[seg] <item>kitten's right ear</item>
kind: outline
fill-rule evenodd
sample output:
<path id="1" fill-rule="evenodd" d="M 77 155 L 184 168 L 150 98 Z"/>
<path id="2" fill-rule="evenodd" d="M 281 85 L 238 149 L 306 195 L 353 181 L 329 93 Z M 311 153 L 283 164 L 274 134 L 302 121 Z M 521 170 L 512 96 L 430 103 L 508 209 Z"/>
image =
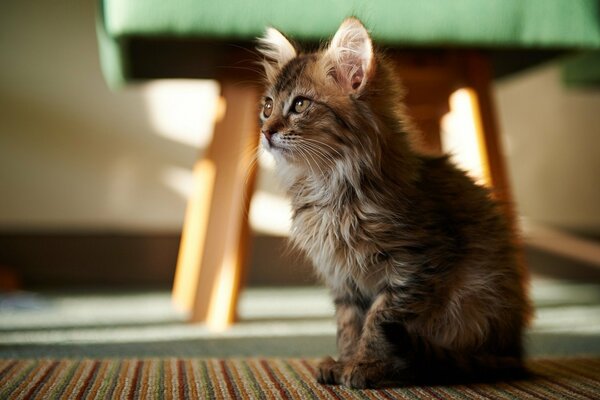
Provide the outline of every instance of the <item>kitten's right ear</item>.
<path id="1" fill-rule="evenodd" d="M 268 80 L 273 80 L 281 68 L 286 65 L 289 61 L 297 56 L 296 50 L 287 38 L 275 28 L 271 27 L 267 28 L 264 36 L 258 39 L 259 44 L 256 49 L 264 56 L 263 65 Z"/>
<path id="2" fill-rule="evenodd" d="M 357 92 L 363 89 L 366 83 L 371 77 L 374 68 L 372 43 L 368 32 L 362 23 L 357 18 L 351 18 L 345 19 L 334 36 L 326 52 L 327 58 L 332 65 L 328 73 L 333 76 L 340 86 L 349 92 Z"/>

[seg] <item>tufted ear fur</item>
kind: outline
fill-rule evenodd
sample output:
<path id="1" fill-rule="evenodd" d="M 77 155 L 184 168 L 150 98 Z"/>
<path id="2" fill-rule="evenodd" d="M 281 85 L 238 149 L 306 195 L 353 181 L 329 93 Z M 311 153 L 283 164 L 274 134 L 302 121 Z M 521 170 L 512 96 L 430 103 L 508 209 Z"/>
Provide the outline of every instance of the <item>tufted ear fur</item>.
<path id="1" fill-rule="evenodd" d="M 373 55 L 372 42 L 366 29 L 358 19 L 354 18 L 349 18 L 343 21 L 343 22 L 334 36 L 329 46 L 326 51 L 326 56 L 331 64 L 329 73 L 332 74 L 340 86 L 349 92 L 358 92 L 363 89 L 373 69 Z"/>
<path id="2" fill-rule="evenodd" d="M 279 70 L 292 59 L 296 57 L 297 55 L 296 49 L 284 35 L 274 28 L 271 27 L 267 28 L 264 36 L 258 39 L 259 43 L 256 49 L 264 56 L 263 65 L 268 80 L 273 80 Z"/>

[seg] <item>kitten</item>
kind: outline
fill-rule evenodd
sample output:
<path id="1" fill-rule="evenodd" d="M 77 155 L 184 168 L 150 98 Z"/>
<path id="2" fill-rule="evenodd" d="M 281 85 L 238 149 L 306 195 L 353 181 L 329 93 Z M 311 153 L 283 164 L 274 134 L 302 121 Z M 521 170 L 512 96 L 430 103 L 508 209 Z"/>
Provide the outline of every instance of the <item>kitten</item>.
<path id="1" fill-rule="evenodd" d="M 390 65 L 374 51 L 368 32 L 356 18 L 344 20 L 328 47 L 314 53 L 300 54 L 284 35 L 270 27 L 259 43 L 268 87 L 264 95 L 260 115 L 262 145 L 273 154 L 279 174 L 291 198 L 293 213 L 291 241 L 311 259 L 317 272 L 332 291 L 336 307 L 338 360 L 327 357 L 318 366 L 317 381 L 359 388 L 433 380 L 481 376 L 522 368 L 522 333 L 530 309 L 516 257 L 515 241 L 504 215 L 487 190 L 475 184 L 444 157 L 423 156 L 409 146 L 410 125 L 403 112 L 401 90 Z"/>

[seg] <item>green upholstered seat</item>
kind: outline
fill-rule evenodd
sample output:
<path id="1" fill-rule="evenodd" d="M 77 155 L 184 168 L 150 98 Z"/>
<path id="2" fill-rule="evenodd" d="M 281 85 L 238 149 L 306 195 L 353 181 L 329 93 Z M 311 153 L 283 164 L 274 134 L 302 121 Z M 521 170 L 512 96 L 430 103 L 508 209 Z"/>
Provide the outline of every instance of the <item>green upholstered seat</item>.
<path id="1" fill-rule="evenodd" d="M 407 0 L 342 1 L 338 0 L 266 1 L 233 0 L 221 1 L 182 0 L 104 0 L 104 12 L 107 31 L 113 36 L 149 35 L 198 36 L 221 38 L 252 38 L 262 33 L 266 25 L 277 26 L 296 38 L 320 39 L 333 33 L 344 18 L 350 15 L 356 15 L 372 29 L 375 40 L 398 44 L 428 45 L 451 44 L 463 45 L 600 47 L 599 4 L 596 0 Z"/>
<path id="2" fill-rule="evenodd" d="M 192 39 L 197 38 L 218 41 L 249 41 L 261 34 L 268 25 L 277 27 L 294 38 L 316 42 L 330 36 L 345 17 L 352 15 L 359 17 L 372 32 L 375 41 L 393 46 L 506 48 L 551 49 L 600 49 L 600 2 L 596 0 L 375 0 L 368 1 L 346 0 L 259 1 L 255 0 L 101 0 L 100 7 L 99 35 L 101 39 L 101 57 L 106 78 L 112 85 L 128 80 L 126 47 L 130 38 L 149 37 Z"/>

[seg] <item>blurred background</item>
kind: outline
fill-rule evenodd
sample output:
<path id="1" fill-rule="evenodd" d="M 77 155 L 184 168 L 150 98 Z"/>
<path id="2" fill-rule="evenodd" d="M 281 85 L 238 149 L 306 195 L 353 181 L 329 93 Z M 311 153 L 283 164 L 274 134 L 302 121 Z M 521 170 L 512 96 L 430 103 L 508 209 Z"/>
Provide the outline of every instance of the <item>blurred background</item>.
<path id="1" fill-rule="evenodd" d="M 95 24 L 96 1 L 57 0 L 53 1 L 4 2 L 0 7 L 0 261 L 0 355 L 31 354 L 56 351 L 57 344 L 68 354 L 93 354 L 108 343 L 129 343 L 132 353 L 178 353 L 173 337 L 185 344 L 185 350 L 203 354 L 250 353 L 244 334 L 226 333 L 228 343 L 209 341 L 223 339 L 183 323 L 185 317 L 171 309 L 168 293 L 172 286 L 187 198 L 193 187 L 192 166 L 209 144 L 219 104 L 219 84 L 212 80 L 159 80 L 135 84 L 111 92 L 101 72 Z M 534 287 L 541 303 L 561 302 L 575 307 L 550 316 L 549 333 L 565 326 L 578 311 L 588 321 L 579 337 L 583 351 L 599 350 L 600 312 L 600 256 L 600 90 L 596 87 L 577 88 L 565 86 L 561 79 L 561 57 L 495 81 L 493 89 L 516 208 L 524 223 L 528 263 L 542 284 Z M 272 163 L 261 158 L 256 191 L 249 213 L 253 236 L 241 311 L 256 330 L 265 321 L 294 337 L 296 347 L 301 349 L 300 331 L 323 339 L 322 344 L 311 343 L 310 353 L 332 352 L 334 330 L 326 291 L 317 285 L 309 265 L 298 255 L 284 250 L 290 210 L 272 175 Z M 452 132 L 466 127 L 460 122 L 461 93 L 454 96 L 456 112 L 443 118 L 443 142 L 456 153 L 461 153 Z M 283 352 L 290 342 L 272 343 L 262 351 Z M 308 303 L 315 314 L 309 322 L 300 319 Z M 134 346 L 141 333 L 147 336 L 146 345 Z M 105 337 L 89 330 L 99 326 Z M 286 303 L 286 299 L 299 298 L 301 303 Z M 172 336 L 160 336 L 172 326 Z M 468 148 L 462 157 L 469 163 Z"/>

